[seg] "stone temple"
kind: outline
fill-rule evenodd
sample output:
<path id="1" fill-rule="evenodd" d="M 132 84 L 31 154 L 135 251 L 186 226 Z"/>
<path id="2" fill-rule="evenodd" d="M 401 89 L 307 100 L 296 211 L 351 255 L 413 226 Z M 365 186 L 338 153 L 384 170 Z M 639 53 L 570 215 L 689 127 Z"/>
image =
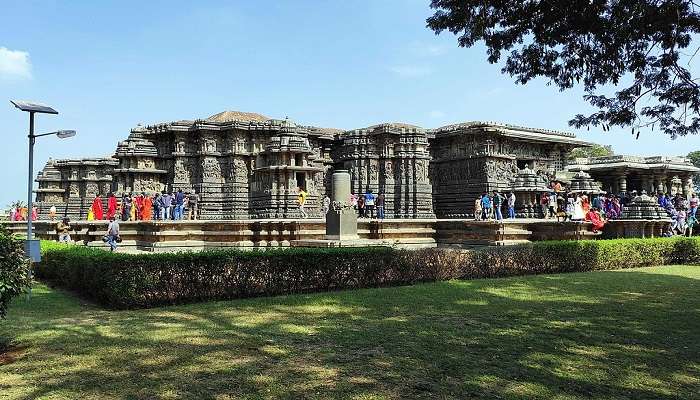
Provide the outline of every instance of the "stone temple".
<path id="1" fill-rule="evenodd" d="M 61 214 L 76 219 L 84 219 L 95 195 L 181 190 L 197 195 L 200 220 L 286 219 L 299 217 L 296 200 L 297 188 L 302 187 L 309 193 L 307 212 L 313 217 L 321 217 L 321 201 L 326 194 L 330 197 L 330 178 L 333 170 L 350 170 L 352 192 L 358 194 L 370 190 L 386 195 L 386 217 L 409 219 L 472 217 L 474 197 L 485 191 L 515 190 L 520 202 L 526 202 L 531 194 L 559 175 L 579 171 L 602 184 L 604 190 L 615 192 L 638 190 L 691 193 L 692 176 L 699 171 L 685 159 L 657 157 L 645 158 L 620 156 L 598 159 L 578 159 L 567 164 L 567 154 L 572 148 L 591 146 L 570 133 L 487 122 L 470 122 L 429 129 L 401 123 L 387 123 L 346 131 L 298 124 L 286 119 L 273 119 L 254 113 L 226 111 L 204 119 L 178 121 L 134 128 L 126 139 L 118 144 L 113 156 L 99 158 L 49 160 L 37 177 L 36 200 L 43 216 L 53 204 Z"/>

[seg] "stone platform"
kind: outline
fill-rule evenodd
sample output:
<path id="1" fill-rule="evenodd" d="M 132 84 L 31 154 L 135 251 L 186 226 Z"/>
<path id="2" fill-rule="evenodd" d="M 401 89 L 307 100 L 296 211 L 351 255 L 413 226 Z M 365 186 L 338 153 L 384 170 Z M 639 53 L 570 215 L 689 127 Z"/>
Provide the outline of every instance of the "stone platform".
<path id="1" fill-rule="evenodd" d="M 601 238 L 628 237 L 637 232 L 644 232 L 643 237 L 654 237 L 660 234 L 664 222 L 643 220 L 633 221 L 614 221 L 607 226 L 604 233 L 593 233 L 589 223 L 534 219 L 514 219 L 501 222 L 458 219 L 391 219 L 379 220 L 359 219 L 358 224 L 358 241 L 346 245 L 375 246 L 389 246 L 403 248 L 445 247 L 454 248 L 469 248 L 485 246 L 511 245 L 543 240 L 581 240 Z M 344 246 L 325 241 L 325 221 L 320 219 L 290 220 L 267 220 L 193 221 L 158 221 L 120 222 L 122 241 L 121 247 L 150 252 L 162 252 L 219 248 L 264 249 L 296 246 L 319 247 L 331 247 Z M 106 231 L 107 221 L 74 221 L 72 238 L 89 246 L 105 247 L 101 239 Z M 55 222 L 37 220 L 34 224 L 35 235 L 41 239 L 56 240 Z M 23 222 L 2 222 L 17 235 L 23 235 L 27 224 Z"/>

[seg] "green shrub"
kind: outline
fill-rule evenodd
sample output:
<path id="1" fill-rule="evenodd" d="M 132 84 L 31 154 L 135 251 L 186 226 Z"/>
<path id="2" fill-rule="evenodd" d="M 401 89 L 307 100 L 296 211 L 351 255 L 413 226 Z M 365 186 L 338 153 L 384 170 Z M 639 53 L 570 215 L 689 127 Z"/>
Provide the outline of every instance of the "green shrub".
<path id="1" fill-rule="evenodd" d="M 295 249 L 259 251 L 222 250 L 185 253 L 153 254 L 124 254 L 77 246 L 48 246 L 44 248 L 43 261 L 36 266 L 37 276 L 58 285 L 75 291 L 104 305 L 115 308 L 137 308 L 215 299 L 223 299 L 404 284 L 453 279 L 470 279 L 490 277 L 627 268 L 677 263 L 692 263 L 700 261 L 700 238 L 660 238 L 589 241 L 563 241 L 541 242 L 520 246 L 490 248 L 479 251 L 465 251 L 441 249 L 427 249 L 414 251 L 379 248 Z"/>
<path id="2" fill-rule="evenodd" d="M 15 238 L 8 232 L 6 228 L 0 225 L 0 319 L 5 317 L 10 300 L 19 295 L 29 288 L 31 281 L 29 274 L 28 263 L 24 257 L 23 242 Z"/>

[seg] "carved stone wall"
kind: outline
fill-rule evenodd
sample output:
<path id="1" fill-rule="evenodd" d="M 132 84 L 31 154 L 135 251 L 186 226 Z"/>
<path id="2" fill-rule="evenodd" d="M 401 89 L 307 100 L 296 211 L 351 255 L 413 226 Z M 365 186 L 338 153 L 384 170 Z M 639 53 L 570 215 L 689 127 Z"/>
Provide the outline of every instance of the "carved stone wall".
<path id="1" fill-rule="evenodd" d="M 429 178 L 430 158 L 428 147 L 428 135 L 425 129 L 405 124 L 384 124 L 346 132 L 337 137 L 333 151 L 333 159 L 337 168 L 346 169 L 351 173 L 351 191 L 355 194 L 363 194 L 371 190 L 375 194 L 385 193 L 385 213 L 387 218 L 434 218 L 431 183 Z"/>
<path id="2" fill-rule="evenodd" d="M 489 124 L 472 123 L 449 126 L 435 130 L 430 146 L 432 161 L 430 176 L 433 184 L 433 197 L 435 212 L 438 218 L 469 218 L 473 216 L 475 199 L 485 192 L 491 193 L 495 190 L 503 192 L 510 190 L 519 168 L 528 166 L 542 175 L 564 169 L 566 153 L 576 145 L 562 135 L 554 132 L 546 141 L 546 132 L 529 140 L 524 137 L 528 131 L 523 130 L 512 133 L 515 129 L 508 126 L 501 127 Z"/>
<path id="3" fill-rule="evenodd" d="M 297 199 L 297 187 L 303 187 L 308 193 L 306 210 L 310 217 L 319 217 L 323 196 L 331 194 L 330 177 L 334 168 L 348 169 L 351 174 L 352 193 L 360 194 L 370 191 L 385 194 L 385 213 L 387 218 L 471 218 L 475 197 L 484 191 L 509 190 L 518 170 L 527 167 L 543 175 L 563 169 L 568 149 L 585 144 L 569 134 L 493 123 L 466 123 L 430 130 L 407 124 L 389 123 L 348 131 L 343 131 L 298 125 L 288 119 L 278 120 L 251 113 L 224 112 L 203 120 L 179 121 L 149 126 L 137 126 L 117 147 L 113 157 L 76 160 L 50 160 L 38 175 L 37 199 L 44 215 L 51 205 L 56 205 L 60 212 L 73 218 L 84 218 L 95 194 L 148 193 L 182 190 L 197 195 L 199 218 L 204 219 L 294 218 L 300 217 Z"/>

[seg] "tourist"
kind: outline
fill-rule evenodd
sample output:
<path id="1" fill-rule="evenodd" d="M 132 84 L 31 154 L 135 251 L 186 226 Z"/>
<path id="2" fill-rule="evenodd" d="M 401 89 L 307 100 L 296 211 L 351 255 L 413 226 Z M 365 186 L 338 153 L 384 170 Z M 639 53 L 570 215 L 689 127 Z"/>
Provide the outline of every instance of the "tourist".
<path id="1" fill-rule="evenodd" d="M 372 192 L 372 190 L 370 190 L 365 194 L 364 198 L 365 212 L 369 219 L 370 218 L 374 218 L 374 213 L 375 201 L 376 197 L 375 196 Z"/>
<path id="2" fill-rule="evenodd" d="M 491 199 L 485 191 L 484 193 L 482 193 L 481 201 L 482 215 L 482 220 L 489 220 L 491 219 L 492 207 L 492 203 Z"/>
<path id="3" fill-rule="evenodd" d="M 357 197 L 357 204 L 358 214 L 360 218 L 365 218 L 366 214 L 365 213 L 365 197 L 361 192 Z"/>
<path id="4" fill-rule="evenodd" d="M 170 220 L 171 218 L 172 192 L 168 192 L 164 191 L 162 196 L 161 197 L 162 219 L 163 220 Z"/>
<path id="5" fill-rule="evenodd" d="M 685 208 L 685 199 L 682 195 L 681 193 L 676 193 L 676 194 L 673 200 L 673 206 L 677 209 L 681 210 L 679 209 Z"/>
<path id="6" fill-rule="evenodd" d="M 161 220 L 162 204 L 161 194 L 157 192 L 156 192 L 152 200 L 154 212 L 154 220 Z"/>
<path id="7" fill-rule="evenodd" d="M 494 190 L 493 193 L 493 206 L 495 218 L 497 221 L 501 221 L 503 219 L 502 216 L 502 206 L 504 198 L 502 197 L 498 191 Z"/>
<path id="8" fill-rule="evenodd" d="M 600 194 L 597 194 L 592 197 L 591 205 L 593 208 L 602 209 L 603 209 L 603 201 Z"/>
<path id="9" fill-rule="evenodd" d="M 150 221 L 152 219 L 153 205 L 151 197 L 149 196 L 144 192 L 142 195 L 142 206 L 141 219 L 146 221 Z"/>
<path id="10" fill-rule="evenodd" d="M 102 200 L 99 194 L 96 194 L 94 199 L 90 210 L 92 213 L 93 219 L 97 220 L 101 220 L 104 218 L 103 211 Z"/>
<path id="11" fill-rule="evenodd" d="M 108 199 L 107 216 L 108 219 L 116 215 L 117 209 L 117 200 L 114 194 L 110 192 L 108 195 Z"/>
<path id="12" fill-rule="evenodd" d="M 375 202 L 377 210 L 377 218 L 380 219 L 384 219 L 385 217 L 385 196 L 383 192 L 380 192 Z"/>
<path id="13" fill-rule="evenodd" d="M 572 213 L 571 220 L 576 221 L 581 221 L 585 218 L 585 214 L 582 206 L 583 200 L 581 195 L 577 195 L 573 203 L 573 211 Z"/>
<path id="14" fill-rule="evenodd" d="M 692 236 L 694 227 L 698 222 L 698 221 L 695 214 L 691 214 L 689 211 L 686 224 L 687 226 L 687 236 Z"/>
<path id="15" fill-rule="evenodd" d="M 117 247 L 117 242 L 119 238 L 120 231 L 118 222 L 115 219 L 113 215 L 109 220 L 110 221 L 107 230 L 107 242 L 110 247 L 110 251 L 114 252 Z"/>
<path id="16" fill-rule="evenodd" d="M 299 187 L 297 189 L 298 193 L 297 197 L 299 210 L 302 218 L 304 219 L 307 218 L 307 214 L 305 210 L 306 201 L 307 201 L 308 194 L 303 188 Z"/>
<path id="17" fill-rule="evenodd" d="M 698 198 L 696 193 L 692 193 L 689 203 L 689 215 L 693 217 L 695 217 L 697 212 L 698 204 L 700 203 L 700 199 Z"/>
<path id="18" fill-rule="evenodd" d="M 549 194 L 548 201 L 548 209 L 549 217 L 556 218 L 557 216 L 557 207 L 558 197 L 556 193 L 557 192 L 552 192 Z"/>
<path id="19" fill-rule="evenodd" d="M 69 233 L 71 229 L 70 222 L 69 218 L 65 217 L 57 224 L 56 230 L 58 235 L 58 241 L 61 243 L 70 243 L 71 241 L 70 233 Z"/>
<path id="20" fill-rule="evenodd" d="M 591 208 L 589 199 L 587 195 L 583 194 L 581 197 L 581 206 L 583 211 L 583 215 L 587 214 L 590 209 Z"/>
<path id="21" fill-rule="evenodd" d="M 186 217 L 182 219 L 191 220 L 192 215 L 192 211 L 189 205 L 189 196 L 187 195 L 186 194 L 183 200 L 183 215 L 186 210 Z"/>
<path id="22" fill-rule="evenodd" d="M 326 218 L 328 213 L 330 209 L 331 200 L 330 200 L 329 196 L 325 195 L 323 199 L 322 208 L 322 210 L 324 218 Z"/>
<path id="23" fill-rule="evenodd" d="M 189 195 L 189 204 L 191 211 L 191 219 L 193 220 L 197 220 L 198 218 L 198 210 L 199 196 L 197 193 L 193 193 Z"/>
<path id="24" fill-rule="evenodd" d="M 51 221 L 55 221 L 57 210 L 55 205 L 52 205 L 49 210 L 49 218 Z"/>
<path id="25" fill-rule="evenodd" d="M 557 222 L 565 222 L 568 218 L 567 206 L 565 194 L 561 194 L 563 195 L 557 196 L 557 211 L 556 215 L 557 219 Z"/>
<path id="26" fill-rule="evenodd" d="M 135 208 L 135 220 L 140 220 L 142 219 L 143 207 L 143 198 L 142 194 L 138 194 L 134 197 L 133 208 Z"/>
<path id="27" fill-rule="evenodd" d="M 28 212 L 28 208 L 25 206 L 20 206 L 19 209 L 20 221 L 27 221 Z"/>
<path id="28" fill-rule="evenodd" d="M 122 221 L 127 221 L 130 219 L 131 213 L 132 202 L 130 196 L 127 194 L 125 192 L 122 196 Z"/>
<path id="29" fill-rule="evenodd" d="M 658 205 L 665 209 L 667 205 L 668 201 L 668 200 L 667 196 L 663 193 L 659 192 L 658 197 Z"/>
<path id="30" fill-rule="evenodd" d="M 599 212 L 595 207 L 591 207 L 585 216 L 585 220 L 591 222 L 593 227 L 593 232 L 595 233 L 603 229 L 605 222 L 601 217 Z"/>
<path id="31" fill-rule="evenodd" d="M 15 207 L 11 207 L 9 216 L 9 220 L 12 221 L 16 221 L 17 215 L 17 210 Z"/>
<path id="32" fill-rule="evenodd" d="M 137 219 L 138 207 L 136 201 L 137 196 L 133 196 L 130 192 L 129 198 L 130 196 L 131 202 L 130 212 L 129 219 L 131 221 L 136 221 Z"/>
<path id="33" fill-rule="evenodd" d="M 176 192 L 174 200 L 175 202 L 175 206 L 174 219 L 177 220 L 181 220 L 183 217 L 184 199 L 184 195 L 182 191 L 182 189 L 178 189 L 177 194 Z"/>
<path id="34" fill-rule="evenodd" d="M 479 221 L 482 220 L 483 213 L 482 200 L 482 196 L 477 196 L 475 200 L 474 207 L 474 217 L 475 221 Z"/>
<path id="35" fill-rule="evenodd" d="M 541 211 L 542 218 L 546 219 L 548 218 L 548 214 L 547 210 L 549 205 L 549 196 L 547 192 L 541 194 L 540 199 L 540 213 Z"/>
<path id="36" fill-rule="evenodd" d="M 515 219 L 515 207 L 516 197 L 513 191 L 511 191 L 508 196 L 507 200 L 508 212 L 509 219 Z"/>
<path id="37" fill-rule="evenodd" d="M 352 193 L 350 196 L 350 204 L 353 209 L 357 210 L 358 197 L 356 194 Z"/>

